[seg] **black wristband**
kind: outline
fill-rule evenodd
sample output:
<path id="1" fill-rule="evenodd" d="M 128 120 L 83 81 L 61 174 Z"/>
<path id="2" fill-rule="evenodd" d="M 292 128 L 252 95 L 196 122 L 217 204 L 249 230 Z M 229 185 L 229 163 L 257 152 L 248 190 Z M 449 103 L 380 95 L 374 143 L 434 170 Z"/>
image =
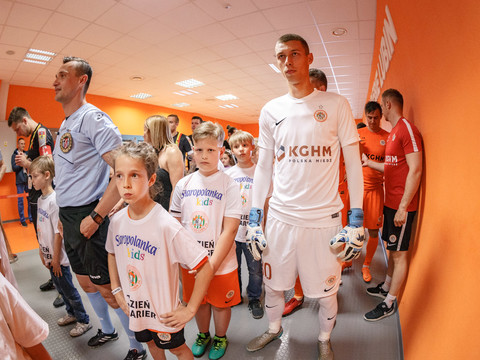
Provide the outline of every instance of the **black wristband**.
<path id="1" fill-rule="evenodd" d="M 99 225 L 103 224 L 104 218 L 96 212 L 94 211 L 93 210 L 90 214 L 91 218 L 92 216 L 93 221 Z"/>

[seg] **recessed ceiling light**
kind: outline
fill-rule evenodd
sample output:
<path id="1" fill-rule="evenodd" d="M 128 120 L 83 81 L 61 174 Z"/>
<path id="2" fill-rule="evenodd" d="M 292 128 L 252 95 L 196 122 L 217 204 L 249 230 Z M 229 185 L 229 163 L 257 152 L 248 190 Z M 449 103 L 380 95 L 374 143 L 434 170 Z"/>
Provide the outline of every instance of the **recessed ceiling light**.
<path id="1" fill-rule="evenodd" d="M 43 61 L 33 60 L 27 59 L 23 59 L 24 62 L 34 63 L 37 64 L 46 65 L 47 63 Z"/>
<path id="2" fill-rule="evenodd" d="M 220 108 L 225 108 L 223 109 L 232 108 L 238 108 L 239 106 L 235 104 L 227 104 L 225 105 L 219 105 Z"/>
<path id="3" fill-rule="evenodd" d="M 56 54 L 54 52 L 36 49 L 30 48 L 28 52 L 27 52 L 23 61 L 33 63 L 45 65 L 50 61 L 51 61 Z"/>
<path id="4" fill-rule="evenodd" d="M 7 50 L 6 53 L 8 55 L 14 55 L 15 53 L 15 51 L 11 50 Z"/>
<path id="5" fill-rule="evenodd" d="M 136 93 L 138 94 L 130 95 L 130 97 L 138 99 L 143 99 L 141 100 L 152 97 L 152 95 L 151 94 L 143 93 Z"/>
<path id="6" fill-rule="evenodd" d="M 224 95 L 216 96 L 217 100 L 218 99 L 223 101 L 234 100 L 239 98 L 234 95 L 230 94 L 226 94 Z"/>
<path id="7" fill-rule="evenodd" d="M 47 55 L 51 56 L 55 56 L 56 54 L 56 53 L 49 51 L 42 50 L 30 48 L 29 51 L 30 52 L 31 52 Z"/>
<path id="8" fill-rule="evenodd" d="M 179 107 L 183 107 L 190 106 L 190 104 L 182 102 L 183 103 L 178 103 L 172 104 L 172 106 Z"/>
<path id="9" fill-rule="evenodd" d="M 25 56 L 26 58 L 31 59 L 38 60 L 46 62 L 51 60 L 52 58 L 52 57 L 44 55 L 29 53 L 28 52 Z"/>
<path id="10" fill-rule="evenodd" d="M 347 32 L 348 31 L 344 28 L 338 27 L 340 28 L 336 28 L 332 30 L 332 34 L 335 36 L 342 36 L 346 34 Z"/>
<path id="11" fill-rule="evenodd" d="M 131 76 L 130 79 L 130 80 L 135 81 L 140 81 L 144 80 L 144 77 L 140 75 L 133 75 L 135 76 Z"/>
<path id="12" fill-rule="evenodd" d="M 177 85 L 188 88 L 192 88 L 205 85 L 205 84 L 199 81 L 192 78 L 193 79 L 190 79 L 175 83 L 177 84 Z"/>
<path id="13" fill-rule="evenodd" d="M 280 73 L 280 70 L 273 64 L 269 64 L 269 65 L 276 73 Z"/>
<path id="14" fill-rule="evenodd" d="M 196 94 L 198 94 L 198 92 L 194 90 L 188 89 L 187 90 L 183 90 L 176 92 L 172 92 L 175 94 L 181 96 L 186 96 Z"/>

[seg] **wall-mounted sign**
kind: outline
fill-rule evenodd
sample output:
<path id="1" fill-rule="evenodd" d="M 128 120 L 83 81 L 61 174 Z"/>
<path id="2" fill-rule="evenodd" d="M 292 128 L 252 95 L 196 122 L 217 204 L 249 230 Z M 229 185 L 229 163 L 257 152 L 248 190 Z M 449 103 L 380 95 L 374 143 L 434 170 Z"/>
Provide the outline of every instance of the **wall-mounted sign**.
<path id="1" fill-rule="evenodd" d="M 380 44 L 379 56 L 374 80 L 371 93 L 370 100 L 375 101 L 379 98 L 381 89 L 383 85 L 394 51 L 394 45 L 398 40 L 398 39 L 394 24 L 387 4 L 385 8 L 386 16 L 384 20 L 383 33 Z"/>

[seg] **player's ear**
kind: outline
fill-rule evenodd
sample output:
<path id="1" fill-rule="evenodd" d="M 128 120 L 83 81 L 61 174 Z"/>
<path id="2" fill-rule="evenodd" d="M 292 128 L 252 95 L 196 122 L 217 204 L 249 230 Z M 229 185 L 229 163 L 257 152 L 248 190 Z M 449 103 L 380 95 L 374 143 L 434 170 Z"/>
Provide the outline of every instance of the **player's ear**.
<path id="1" fill-rule="evenodd" d="M 308 61 L 310 65 L 312 64 L 314 57 L 313 58 L 313 53 L 310 52 L 307 56 L 308 57 Z"/>
<path id="2" fill-rule="evenodd" d="M 148 182 L 148 186 L 150 187 L 153 186 L 156 180 L 156 173 L 153 173 Z"/>
<path id="3" fill-rule="evenodd" d="M 223 145 L 220 149 L 220 157 L 222 157 L 225 152 L 225 148 Z"/>

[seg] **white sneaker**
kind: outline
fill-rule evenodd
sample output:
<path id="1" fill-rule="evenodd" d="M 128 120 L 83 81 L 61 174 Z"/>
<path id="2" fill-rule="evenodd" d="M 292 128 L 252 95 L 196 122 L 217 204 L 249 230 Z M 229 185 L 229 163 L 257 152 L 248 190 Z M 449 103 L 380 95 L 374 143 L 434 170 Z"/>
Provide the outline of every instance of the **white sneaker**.
<path id="1" fill-rule="evenodd" d="M 92 328 L 92 325 L 89 323 L 82 323 L 78 322 L 74 325 L 76 326 L 70 331 L 70 336 L 75 337 L 83 335 L 86 332 Z"/>
<path id="2" fill-rule="evenodd" d="M 61 318 L 57 320 L 57 324 L 60 326 L 64 326 L 68 325 L 77 321 L 76 317 L 67 313 L 66 315 Z"/>

